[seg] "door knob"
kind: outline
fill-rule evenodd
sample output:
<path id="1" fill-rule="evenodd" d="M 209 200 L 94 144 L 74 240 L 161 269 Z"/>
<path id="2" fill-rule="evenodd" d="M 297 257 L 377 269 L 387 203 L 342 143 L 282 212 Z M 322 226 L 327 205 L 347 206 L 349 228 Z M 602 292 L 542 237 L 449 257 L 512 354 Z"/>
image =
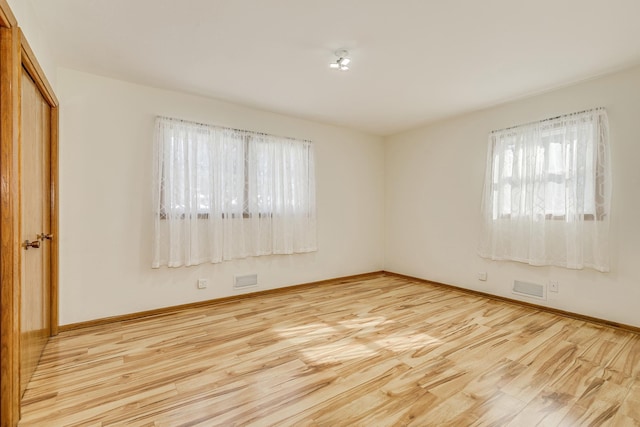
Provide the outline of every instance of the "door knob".
<path id="1" fill-rule="evenodd" d="M 25 240 L 22 244 L 22 247 L 26 250 L 28 250 L 30 248 L 40 248 L 40 241 L 38 240 L 30 242 L 29 240 Z"/>
<path id="2" fill-rule="evenodd" d="M 51 234 L 42 233 L 38 235 L 37 238 L 43 241 L 46 240 L 51 240 L 53 239 L 53 235 Z"/>

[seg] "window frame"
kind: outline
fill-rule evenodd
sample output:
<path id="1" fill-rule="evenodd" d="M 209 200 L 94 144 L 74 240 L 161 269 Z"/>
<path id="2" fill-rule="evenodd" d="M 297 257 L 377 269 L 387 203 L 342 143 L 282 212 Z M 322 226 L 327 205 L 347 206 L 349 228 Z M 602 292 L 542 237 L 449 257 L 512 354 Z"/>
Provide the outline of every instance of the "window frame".
<path id="1" fill-rule="evenodd" d="M 229 219 L 272 218 L 276 215 L 273 211 L 269 212 L 251 212 L 248 203 L 250 195 L 249 173 L 252 139 L 261 136 L 272 137 L 274 136 L 269 134 L 229 128 L 221 128 L 240 134 L 243 141 L 243 173 L 244 177 L 243 196 L 243 209 L 241 214 L 237 212 L 224 212 L 216 215 L 223 219 Z M 194 215 L 189 215 L 184 212 L 167 212 L 165 208 L 165 195 L 166 191 L 164 185 L 165 181 L 165 162 L 161 162 L 161 170 L 159 171 L 162 184 L 159 190 L 160 208 L 158 215 L 161 220 L 175 219 L 193 219 Z M 211 217 L 210 208 L 210 204 L 207 210 L 198 211 L 195 215 L 197 219 L 206 220 Z M 300 140 L 288 137 L 278 137 L 284 139 L 311 144 L 310 140 Z M 307 162 L 312 162 L 310 147 L 307 147 Z M 207 127 L 213 127 L 210 125 L 202 124 L 193 122 L 186 122 Z M 159 119 L 178 120 L 158 116 Z"/>
<path id="2" fill-rule="evenodd" d="M 603 198 L 601 189 L 605 186 L 604 176 L 597 164 L 593 165 L 594 178 L 593 181 L 593 211 L 580 213 L 580 215 L 584 221 L 602 221 L 608 214 L 604 209 L 602 202 Z M 543 142 L 544 138 L 551 138 L 554 134 L 561 134 L 565 127 L 562 122 L 558 122 L 554 123 L 551 121 L 564 117 L 560 116 L 544 120 L 541 122 L 552 122 L 547 125 L 542 126 L 541 130 L 546 133 L 541 135 L 539 145 L 544 146 L 545 156 L 551 141 Z M 512 213 L 500 213 L 500 207 L 494 203 L 496 194 L 500 192 L 500 188 L 504 181 L 513 178 L 498 178 L 497 182 L 492 178 L 491 187 L 491 196 L 493 209 L 491 213 L 493 220 L 504 219 L 512 219 Z M 496 148 L 497 141 L 494 138 L 491 148 L 491 159 L 492 177 L 495 173 L 496 157 L 504 153 L 504 149 L 499 152 Z M 545 221 L 567 221 L 566 208 L 565 204 L 565 214 L 561 215 L 556 215 L 552 213 L 546 213 L 544 216 Z M 497 132 L 512 131 L 516 138 L 519 134 L 517 130 L 536 123 L 531 123 L 526 125 L 522 125 L 491 132 L 492 138 Z M 597 151 L 599 144 L 595 138 L 590 142 L 594 145 L 590 149 Z M 566 168 L 558 173 L 553 174 L 548 173 L 545 175 L 556 175 L 561 178 L 566 172 Z M 540 184 L 548 184 L 549 180 L 544 181 L 539 181 Z M 578 144 L 575 140 L 571 144 Z M 526 217 L 532 216 L 527 213 Z M 575 178 L 574 174 L 571 178 Z"/>

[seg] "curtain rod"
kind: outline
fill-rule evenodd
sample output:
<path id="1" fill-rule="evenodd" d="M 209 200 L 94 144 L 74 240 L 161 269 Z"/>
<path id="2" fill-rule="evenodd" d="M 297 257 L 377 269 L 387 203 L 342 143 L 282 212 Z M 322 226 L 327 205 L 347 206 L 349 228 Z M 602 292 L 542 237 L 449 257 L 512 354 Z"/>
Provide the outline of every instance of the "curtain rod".
<path id="1" fill-rule="evenodd" d="M 505 131 L 516 128 L 531 125 L 537 123 L 541 123 L 567 117 L 578 114 L 581 114 L 589 112 L 594 112 L 604 110 L 604 107 L 598 107 L 590 109 L 584 110 L 577 112 L 561 115 L 554 117 L 545 119 L 512 126 L 492 131 L 489 133 L 493 133 Z"/>
<path id="2" fill-rule="evenodd" d="M 198 122 L 176 118 L 160 115 L 155 116 L 160 119 L 163 119 L 185 123 L 193 124 L 206 127 L 215 128 L 240 132 L 250 133 L 258 135 L 270 136 L 275 137 L 282 138 L 309 143 L 312 143 L 313 141 L 305 139 L 300 139 L 292 137 L 276 135 L 260 132 L 250 130 L 246 130 L 235 128 L 221 126 Z"/>

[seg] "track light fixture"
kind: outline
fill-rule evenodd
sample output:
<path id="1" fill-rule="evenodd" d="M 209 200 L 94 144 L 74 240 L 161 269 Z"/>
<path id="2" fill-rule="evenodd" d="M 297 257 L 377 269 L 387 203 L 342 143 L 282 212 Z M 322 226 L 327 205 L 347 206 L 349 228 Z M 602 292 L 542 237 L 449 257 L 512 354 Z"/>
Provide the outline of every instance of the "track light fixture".
<path id="1" fill-rule="evenodd" d="M 349 66 L 348 66 L 351 61 L 348 51 L 346 49 L 336 50 L 335 54 L 338 59 L 334 62 L 330 63 L 329 66 L 332 69 L 342 71 L 349 71 Z"/>

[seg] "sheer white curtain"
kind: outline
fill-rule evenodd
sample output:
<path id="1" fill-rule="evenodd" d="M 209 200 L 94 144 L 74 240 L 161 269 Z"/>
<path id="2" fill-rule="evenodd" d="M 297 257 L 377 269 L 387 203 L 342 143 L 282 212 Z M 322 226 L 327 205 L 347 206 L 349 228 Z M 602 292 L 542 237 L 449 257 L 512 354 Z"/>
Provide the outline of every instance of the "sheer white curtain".
<path id="1" fill-rule="evenodd" d="M 313 146 L 310 142 L 159 117 L 156 121 L 154 176 L 154 215 L 153 268 L 165 265 L 172 267 L 194 265 L 206 262 L 215 263 L 231 259 L 270 254 L 288 254 L 316 251 L 315 163 Z"/>
<path id="2" fill-rule="evenodd" d="M 592 268 L 602 272 L 609 271 L 609 219 L 611 182 L 609 164 L 608 121 L 606 111 L 600 108 L 490 133 L 482 209 L 483 225 L 479 252 L 481 256 L 495 260 L 513 260 L 535 265 L 553 265 L 573 269 Z"/>

